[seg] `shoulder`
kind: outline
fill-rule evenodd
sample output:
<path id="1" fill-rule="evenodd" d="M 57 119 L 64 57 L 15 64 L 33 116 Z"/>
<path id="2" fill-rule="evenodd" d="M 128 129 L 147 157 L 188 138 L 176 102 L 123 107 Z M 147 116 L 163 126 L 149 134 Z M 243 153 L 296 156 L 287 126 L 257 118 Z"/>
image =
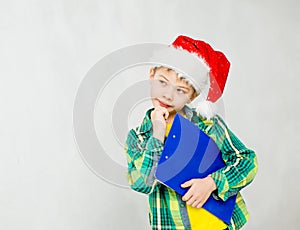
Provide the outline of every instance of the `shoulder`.
<path id="1" fill-rule="evenodd" d="M 225 130 L 226 129 L 227 131 L 228 127 L 228 126 L 223 118 L 219 115 L 215 115 L 212 119 L 213 120 L 213 124 L 219 126 L 223 129 Z"/>
<path id="2" fill-rule="evenodd" d="M 213 118 L 208 119 L 198 114 L 195 108 L 189 108 L 193 115 L 192 116 L 190 120 L 200 128 L 205 130 L 210 129 L 213 127 L 216 128 L 226 130 L 228 129 L 228 127 L 225 121 L 221 116 L 217 114 L 212 117 Z"/>
<path id="3" fill-rule="evenodd" d="M 143 119 L 140 125 L 136 127 L 133 129 L 132 129 L 136 134 L 140 135 L 138 134 L 143 134 L 148 132 L 152 129 L 151 114 L 151 112 L 155 109 L 153 108 L 147 110 Z"/>
<path id="4" fill-rule="evenodd" d="M 197 113 L 197 112 L 196 108 L 192 107 L 185 106 L 184 110 L 187 115 L 188 119 L 190 116 L 190 120 L 194 123 L 204 123 L 208 125 L 221 125 L 227 128 L 226 122 L 224 120 L 219 114 L 214 115 L 212 118 L 208 119 Z"/>
<path id="5" fill-rule="evenodd" d="M 192 122 L 196 125 L 204 132 L 213 139 L 216 143 L 221 145 L 225 139 L 227 139 L 231 136 L 231 132 L 223 118 L 219 115 L 216 115 L 210 119 L 207 119 L 196 113 L 195 112 L 193 117 Z"/>

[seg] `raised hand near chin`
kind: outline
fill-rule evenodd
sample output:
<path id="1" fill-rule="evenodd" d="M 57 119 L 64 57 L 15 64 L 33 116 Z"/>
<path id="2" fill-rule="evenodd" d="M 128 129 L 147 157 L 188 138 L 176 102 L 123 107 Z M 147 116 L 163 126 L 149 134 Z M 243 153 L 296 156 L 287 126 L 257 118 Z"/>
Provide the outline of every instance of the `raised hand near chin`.
<path id="1" fill-rule="evenodd" d="M 167 109 L 163 107 L 155 107 L 155 108 L 151 113 L 151 120 L 153 127 L 153 137 L 160 139 L 163 143 L 164 141 L 164 140 L 166 129 L 166 120 L 169 116 L 169 113 Z"/>

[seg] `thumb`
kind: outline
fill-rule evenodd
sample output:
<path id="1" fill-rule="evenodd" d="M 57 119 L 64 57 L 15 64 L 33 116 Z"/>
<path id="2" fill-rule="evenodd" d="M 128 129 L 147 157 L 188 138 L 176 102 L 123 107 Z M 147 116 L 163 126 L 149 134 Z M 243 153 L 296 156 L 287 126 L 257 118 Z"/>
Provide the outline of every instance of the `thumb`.
<path id="1" fill-rule="evenodd" d="M 169 116 L 169 113 L 167 109 L 164 111 L 164 116 L 166 120 Z"/>
<path id="2" fill-rule="evenodd" d="M 193 182 L 193 179 L 190 180 L 185 182 L 186 183 L 181 184 L 182 189 L 183 188 L 186 188 L 192 186 Z"/>

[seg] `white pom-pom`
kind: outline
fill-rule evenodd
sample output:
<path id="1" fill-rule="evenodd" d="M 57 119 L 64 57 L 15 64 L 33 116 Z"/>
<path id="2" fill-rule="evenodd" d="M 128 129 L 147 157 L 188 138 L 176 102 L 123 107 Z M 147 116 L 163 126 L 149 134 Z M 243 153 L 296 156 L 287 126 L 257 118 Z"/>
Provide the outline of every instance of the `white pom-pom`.
<path id="1" fill-rule="evenodd" d="M 211 101 L 202 100 L 204 101 L 200 101 L 196 107 L 196 112 L 203 117 L 209 120 L 215 115 L 216 115 L 217 109 L 214 103 L 210 102 Z"/>

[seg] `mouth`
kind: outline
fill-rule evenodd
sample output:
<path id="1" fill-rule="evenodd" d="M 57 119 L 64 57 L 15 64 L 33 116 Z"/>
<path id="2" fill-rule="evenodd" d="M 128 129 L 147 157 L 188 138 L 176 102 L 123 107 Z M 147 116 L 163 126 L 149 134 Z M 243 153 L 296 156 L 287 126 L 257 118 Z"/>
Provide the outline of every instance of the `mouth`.
<path id="1" fill-rule="evenodd" d="M 162 102 L 159 100 L 158 99 L 159 104 L 161 107 L 165 107 L 166 108 L 171 107 L 171 106 L 167 104 Z"/>

